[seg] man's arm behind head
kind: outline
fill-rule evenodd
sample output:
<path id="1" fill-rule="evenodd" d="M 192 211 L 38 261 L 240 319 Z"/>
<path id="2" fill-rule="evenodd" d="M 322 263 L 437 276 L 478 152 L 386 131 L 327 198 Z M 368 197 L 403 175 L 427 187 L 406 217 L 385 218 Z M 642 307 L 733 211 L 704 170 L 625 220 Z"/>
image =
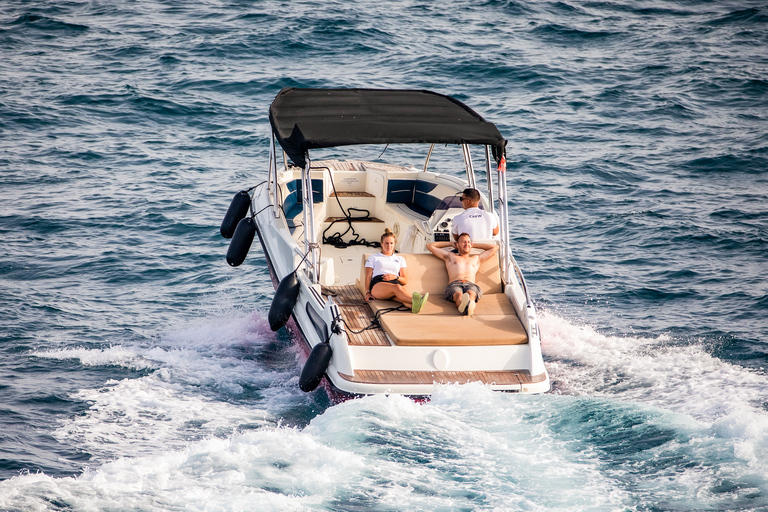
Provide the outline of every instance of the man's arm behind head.
<path id="1" fill-rule="evenodd" d="M 448 248 L 455 248 L 455 242 L 431 242 L 426 245 L 427 249 L 434 255 L 440 259 L 445 260 L 451 253 Z"/>
<path id="2" fill-rule="evenodd" d="M 483 252 L 478 255 L 480 263 L 489 259 L 496 254 L 498 250 L 498 246 L 494 243 L 476 243 L 478 244 L 473 244 L 473 248 L 483 249 Z"/>

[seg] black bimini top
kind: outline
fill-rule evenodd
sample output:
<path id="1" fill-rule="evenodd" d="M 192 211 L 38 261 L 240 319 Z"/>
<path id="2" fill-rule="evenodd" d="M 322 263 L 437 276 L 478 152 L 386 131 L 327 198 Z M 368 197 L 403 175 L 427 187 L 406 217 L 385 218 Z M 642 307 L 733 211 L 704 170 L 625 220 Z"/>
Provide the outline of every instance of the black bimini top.
<path id="1" fill-rule="evenodd" d="M 497 162 L 501 160 L 506 142 L 494 124 L 486 121 L 466 105 L 451 97 L 424 90 L 342 89 L 321 89 L 283 88 L 271 104 L 269 117 L 273 132 L 287 155 L 296 166 L 305 167 L 308 149 L 363 144 L 420 143 L 478 144 L 491 146 Z"/>

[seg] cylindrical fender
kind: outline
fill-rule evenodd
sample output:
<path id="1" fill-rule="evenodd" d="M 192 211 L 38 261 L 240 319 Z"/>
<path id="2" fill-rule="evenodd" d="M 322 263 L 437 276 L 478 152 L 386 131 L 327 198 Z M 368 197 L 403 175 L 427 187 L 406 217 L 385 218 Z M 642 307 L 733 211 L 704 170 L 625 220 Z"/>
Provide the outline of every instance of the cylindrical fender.
<path id="1" fill-rule="evenodd" d="M 332 356 L 332 350 L 329 343 L 319 343 L 312 350 L 305 364 L 300 377 L 299 384 L 300 389 L 305 392 L 309 392 L 315 390 L 321 381 Z"/>
<path id="2" fill-rule="evenodd" d="M 247 255 L 253 241 L 256 231 L 256 227 L 255 220 L 249 216 L 239 221 L 236 229 L 229 246 L 226 257 L 227 263 L 231 266 L 238 266 L 242 264 Z"/>
<path id="3" fill-rule="evenodd" d="M 283 327 L 290 317 L 297 300 L 300 288 L 300 284 L 295 271 L 284 277 L 279 284 L 269 310 L 268 319 L 272 331 L 276 331 Z"/>
<path id="4" fill-rule="evenodd" d="M 228 239 L 232 237 L 239 223 L 246 215 L 251 203 L 251 199 L 249 195 L 246 191 L 240 191 L 234 196 L 221 224 L 220 231 L 223 237 Z"/>

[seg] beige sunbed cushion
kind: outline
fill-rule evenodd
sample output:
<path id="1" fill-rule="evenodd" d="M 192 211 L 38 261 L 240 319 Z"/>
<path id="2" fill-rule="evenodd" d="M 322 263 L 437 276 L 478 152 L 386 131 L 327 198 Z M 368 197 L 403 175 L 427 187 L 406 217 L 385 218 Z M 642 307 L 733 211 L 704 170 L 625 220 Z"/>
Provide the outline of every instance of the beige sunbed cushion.
<path id="1" fill-rule="evenodd" d="M 406 260 L 408 281 L 405 287 L 409 293 L 416 291 L 422 293 L 438 294 L 441 298 L 448 283 L 447 273 L 444 261 L 429 253 L 424 254 L 401 254 Z M 502 285 L 500 276 L 498 254 L 482 263 L 476 278 L 476 283 L 485 294 L 492 293 L 503 293 Z M 364 285 L 365 271 L 365 262 L 370 254 L 364 254 L 362 258 L 360 278 L 356 281 L 361 292 L 365 293 Z"/>
<path id="2" fill-rule="evenodd" d="M 431 295 L 419 314 L 403 311 L 391 311 L 380 314 L 380 324 L 397 345 L 425 346 L 490 345 L 525 344 L 528 340 L 526 333 L 506 295 L 499 294 L 485 294 L 477 304 L 474 317 L 470 317 L 460 314 L 455 304 L 444 299 L 442 295 L 436 296 Z M 400 302 L 376 300 L 370 303 L 371 309 L 376 312 L 382 309 L 399 307 Z"/>
<path id="3" fill-rule="evenodd" d="M 484 294 L 480 301 L 476 303 L 475 316 L 498 315 L 509 315 L 516 316 L 515 312 L 506 295 L 499 293 L 494 294 Z M 432 295 L 431 292 L 429 297 L 418 316 L 427 315 L 461 316 L 454 302 L 445 300 L 442 293 Z M 381 309 L 396 307 L 402 305 L 398 302 L 389 300 L 375 300 L 368 303 L 374 313 Z"/>
<path id="4" fill-rule="evenodd" d="M 431 295 L 419 314 L 397 311 L 383 313 L 380 317 L 382 327 L 397 345 L 416 346 L 454 346 L 524 344 L 528 342 L 527 335 L 506 295 L 501 292 L 502 288 L 497 257 L 492 258 L 482 264 L 477 277 L 477 283 L 484 293 L 476 308 L 474 317 L 468 317 L 459 313 L 455 304 L 444 299 L 444 290 L 448 283 L 444 261 L 430 254 L 401 254 L 406 258 L 408 282 L 405 288 L 409 291 L 427 292 Z M 401 304 L 394 301 L 375 300 L 369 304 L 374 313 L 382 309 L 395 308 Z M 357 285 L 364 292 L 365 261 L 368 255 L 363 255 L 361 275 Z"/>
<path id="5" fill-rule="evenodd" d="M 515 315 L 489 315 L 469 317 L 465 316 L 446 316 L 427 315 L 397 312 L 380 315 L 381 325 L 398 346 L 460 346 L 483 345 L 505 345 L 524 344 L 528 341 L 526 332 Z"/>

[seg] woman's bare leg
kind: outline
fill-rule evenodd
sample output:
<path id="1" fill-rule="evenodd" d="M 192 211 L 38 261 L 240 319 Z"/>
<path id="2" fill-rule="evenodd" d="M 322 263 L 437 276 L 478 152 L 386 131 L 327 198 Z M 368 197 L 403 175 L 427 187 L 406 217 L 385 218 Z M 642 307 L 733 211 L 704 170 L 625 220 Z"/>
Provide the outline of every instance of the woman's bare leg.
<path id="1" fill-rule="evenodd" d="M 380 282 L 375 284 L 371 291 L 371 293 L 376 299 L 385 300 L 393 299 L 404 304 L 405 306 L 410 307 L 412 306 L 412 296 L 407 293 L 402 285 Z"/>

